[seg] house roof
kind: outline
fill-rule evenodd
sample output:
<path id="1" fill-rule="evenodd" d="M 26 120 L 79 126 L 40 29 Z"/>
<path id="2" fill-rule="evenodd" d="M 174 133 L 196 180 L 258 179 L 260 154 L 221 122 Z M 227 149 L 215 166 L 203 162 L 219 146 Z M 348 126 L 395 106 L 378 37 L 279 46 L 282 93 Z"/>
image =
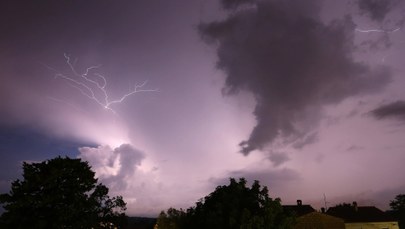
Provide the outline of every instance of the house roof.
<path id="1" fill-rule="evenodd" d="M 327 210 L 327 214 L 337 217 L 342 218 L 346 223 L 353 222 L 386 222 L 395 221 L 393 218 L 381 210 L 373 206 L 353 206 L 347 205 L 349 206 L 340 206 L 332 207 Z"/>
<path id="2" fill-rule="evenodd" d="M 344 221 L 343 219 L 331 216 L 323 213 L 317 212 L 312 212 L 301 216 L 297 218 L 297 223 L 294 227 L 294 228 L 299 229 L 315 229 L 313 228 L 322 229 L 343 229 L 345 228 Z"/>
<path id="3" fill-rule="evenodd" d="M 282 206 L 285 213 L 286 212 L 288 214 L 292 214 L 298 217 L 312 212 L 316 212 L 314 211 L 316 210 L 309 205 L 284 205 Z"/>

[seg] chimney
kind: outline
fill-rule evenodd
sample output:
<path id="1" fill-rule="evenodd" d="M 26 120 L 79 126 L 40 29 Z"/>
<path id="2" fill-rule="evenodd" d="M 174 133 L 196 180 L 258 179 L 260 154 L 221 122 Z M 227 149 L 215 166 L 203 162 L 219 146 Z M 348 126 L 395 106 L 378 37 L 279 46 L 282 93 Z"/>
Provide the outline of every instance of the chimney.
<path id="1" fill-rule="evenodd" d="M 358 210 L 358 206 L 356 201 L 353 202 L 353 207 L 356 213 Z"/>
<path id="2" fill-rule="evenodd" d="M 302 200 L 297 200 L 297 206 L 302 206 Z"/>

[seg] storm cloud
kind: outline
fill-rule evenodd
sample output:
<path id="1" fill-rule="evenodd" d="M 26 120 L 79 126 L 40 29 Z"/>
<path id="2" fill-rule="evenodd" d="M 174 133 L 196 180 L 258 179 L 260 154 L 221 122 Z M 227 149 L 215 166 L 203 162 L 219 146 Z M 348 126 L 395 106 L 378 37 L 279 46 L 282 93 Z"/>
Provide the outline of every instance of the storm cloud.
<path id="1" fill-rule="evenodd" d="M 336 104 L 352 96 L 372 93 L 378 91 L 390 81 L 391 74 L 388 68 L 380 67 L 372 68 L 365 64 L 355 61 L 353 57 L 356 48 L 354 42 L 355 25 L 350 16 L 340 20 L 335 20 L 328 24 L 321 21 L 319 14 L 322 6 L 319 1 L 288 1 L 270 0 L 268 1 L 232 1 L 222 1 L 224 9 L 232 8 L 227 18 L 223 20 L 200 24 L 199 29 L 202 38 L 208 43 L 216 47 L 218 59 L 217 65 L 226 75 L 226 81 L 222 92 L 227 95 L 234 95 L 241 91 L 247 91 L 252 93 L 256 101 L 256 106 L 253 113 L 257 122 L 248 139 L 240 143 L 242 154 L 247 155 L 254 150 L 262 150 L 280 137 L 291 144 L 302 138 L 319 123 L 324 105 Z M 247 2 L 252 7 L 244 7 Z"/>
<path id="2" fill-rule="evenodd" d="M 378 192 L 388 188 L 398 193 L 405 186 L 398 176 L 404 174 L 404 147 L 405 129 L 394 124 L 385 125 L 385 120 L 403 120 L 399 112 L 380 112 L 377 106 L 405 100 L 403 53 L 405 34 L 403 29 L 404 1 L 389 9 L 382 21 L 372 20 L 371 13 L 359 11 L 358 0 L 335 1 L 331 0 L 198 0 L 125 0 L 121 1 L 99 0 L 50 0 L 34 1 L 0 1 L 0 101 L 0 153 L 2 160 L 0 175 L 0 191 L 8 191 L 11 181 L 21 177 L 21 161 L 41 161 L 60 155 L 87 160 L 100 181 L 108 186 L 111 196 L 121 195 L 128 204 L 127 215 L 156 217 L 160 211 L 172 207 L 186 209 L 220 185 L 228 184 L 228 177 L 244 177 L 250 182 L 257 180 L 271 189 L 271 196 L 280 196 L 285 204 L 300 198 L 305 201 L 322 199 L 325 192 L 329 199 L 367 191 Z M 119 98 L 147 80 L 146 89 L 160 89 L 155 92 L 135 94 L 111 106 L 115 113 L 95 101 L 64 77 L 54 77 L 60 74 L 77 79 L 63 54 L 70 57 L 75 70 L 82 75 L 89 67 L 100 66 L 90 72 L 102 74 L 107 82 L 104 90 L 112 101 Z M 105 94 L 93 83 L 97 98 L 105 98 Z M 92 79 L 104 85 L 103 80 L 95 75 L 88 75 Z M 242 150 L 248 157 L 238 153 L 242 139 Z M 259 153 L 249 153 L 253 150 L 263 150 Z M 380 64 L 392 67 L 391 71 Z"/>
<path id="3" fill-rule="evenodd" d="M 398 101 L 383 105 L 371 111 L 371 114 L 378 119 L 395 118 L 400 120 L 405 121 L 405 101 L 401 100 Z"/>
<path id="4" fill-rule="evenodd" d="M 100 146 L 95 148 L 89 147 L 83 147 L 79 148 L 80 153 L 80 157 L 91 164 L 92 168 L 103 182 L 108 184 L 110 188 L 111 187 L 115 189 L 125 189 L 127 184 L 136 171 L 137 166 L 141 165 L 141 163 L 144 157 L 143 153 L 133 147 L 129 144 L 123 144 L 118 147 L 113 149 L 108 146 Z"/>
<path id="5" fill-rule="evenodd" d="M 359 0 L 357 3 L 361 14 L 367 14 L 372 20 L 380 22 L 384 20 L 386 16 L 391 10 L 392 8 L 396 6 L 399 2 L 398 0 L 382 0 L 384 1 L 378 0 Z"/>
<path id="6" fill-rule="evenodd" d="M 278 152 L 271 152 L 269 156 L 269 160 L 273 163 L 274 167 L 280 166 L 282 164 L 286 162 L 290 159 L 287 154 Z"/>

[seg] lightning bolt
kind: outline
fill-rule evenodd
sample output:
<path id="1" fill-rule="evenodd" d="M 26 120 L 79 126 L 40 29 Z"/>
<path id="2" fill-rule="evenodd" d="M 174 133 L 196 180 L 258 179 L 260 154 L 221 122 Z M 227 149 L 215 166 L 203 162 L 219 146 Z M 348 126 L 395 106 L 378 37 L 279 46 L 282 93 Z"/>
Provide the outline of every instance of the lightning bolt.
<path id="1" fill-rule="evenodd" d="M 145 80 L 142 84 L 135 84 L 132 90 L 123 95 L 117 99 L 111 99 L 107 90 L 107 79 L 101 74 L 96 71 L 102 65 L 98 65 L 87 67 L 83 73 L 79 73 L 74 66 L 77 60 L 77 59 L 72 63 L 70 56 L 65 53 L 64 55 L 66 62 L 70 69 L 72 76 L 67 75 L 59 72 L 55 69 L 46 65 L 45 66 L 55 72 L 54 78 L 60 78 L 68 82 L 69 85 L 77 89 L 80 93 L 105 109 L 110 110 L 113 114 L 117 115 L 117 112 L 110 105 L 121 103 L 130 96 L 136 93 L 143 92 L 154 92 L 158 89 L 143 89 L 147 83 Z"/>
<path id="2" fill-rule="evenodd" d="M 386 33 L 384 34 L 394 33 L 399 31 L 402 29 L 399 27 L 394 29 L 389 30 L 381 29 L 363 29 L 355 28 L 356 33 L 357 32 L 364 33 Z M 389 55 L 386 55 L 382 57 L 381 62 L 384 63 L 385 63 L 386 59 Z"/>
<path id="3" fill-rule="evenodd" d="M 371 29 L 365 30 L 356 28 L 355 31 L 365 33 L 370 33 L 374 32 L 381 33 L 393 33 L 398 31 L 402 28 L 398 28 L 391 30 L 375 29 Z"/>

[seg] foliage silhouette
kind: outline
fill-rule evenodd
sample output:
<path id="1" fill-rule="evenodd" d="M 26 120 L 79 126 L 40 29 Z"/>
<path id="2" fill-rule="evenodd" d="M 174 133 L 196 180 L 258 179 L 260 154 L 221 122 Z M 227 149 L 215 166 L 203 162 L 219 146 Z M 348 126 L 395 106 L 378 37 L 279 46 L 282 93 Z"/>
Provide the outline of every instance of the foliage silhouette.
<path id="1" fill-rule="evenodd" d="M 250 188 L 246 186 L 246 180 L 242 177 L 238 182 L 231 177 L 229 185 L 219 186 L 213 192 L 196 203 L 196 206 L 190 208 L 185 211 L 181 209 L 177 210 L 173 208 L 168 209 L 167 212 L 162 212 L 159 216 L 157 223 L 159 229 L 174 229 L 193 228 L 198 229 L 202 228 L 221 229 L 251 229 L 274 228 L 289 228 L 293 225 L 294 219 L 283 212 L 280 199 L 273 199 L 269 197 L 267 186 L 261 187 L 258 181 L 254 181 L 253 185 Z"/>
<path id="2" fill-rule="evenodd" d="M 0 203 L 3 204 L 5 211 L 0 218 L 0 228 L 107 228 L 113 225 L 122 226 L 126 218 L 124 212 L 126 209 L 126 204 L 121 196 L 110 198 L 108 195 L 108 188 L 102 184 L 95 178 L 95 174 L 91 169 L 87 162 L 84 162 L 79 159 L 74 159 L 57 157 L 40 163 L 23 163 L 23 179 L 12 182 L 10 193 L 0 194 Z"/>
<path id="3" fill-rule="evenodd" d="M 401 229 L 405 228 L 405 194 L 400 194 L 396 196 L 395 199 L 390 202 L 390 206 L 392 210 L 394 216 L 399 222 L 399 226 Z"/>

